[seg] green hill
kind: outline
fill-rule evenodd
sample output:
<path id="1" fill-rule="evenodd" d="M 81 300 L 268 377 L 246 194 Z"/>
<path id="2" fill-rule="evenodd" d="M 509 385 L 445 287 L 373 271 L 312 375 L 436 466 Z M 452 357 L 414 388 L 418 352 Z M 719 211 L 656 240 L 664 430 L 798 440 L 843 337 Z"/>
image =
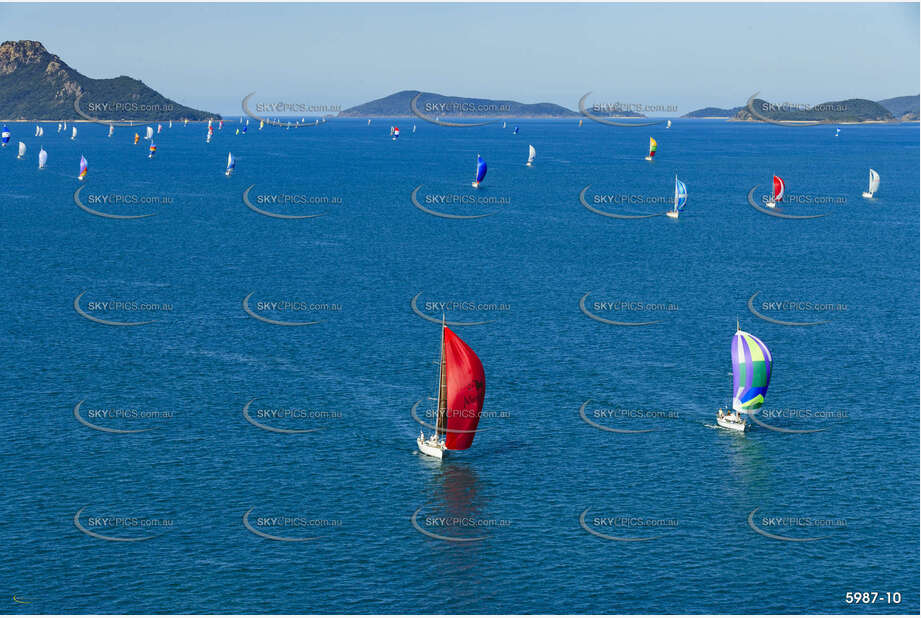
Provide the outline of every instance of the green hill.
<path id="1" fill-rule="evenodd" d="M 57 56 L 50 53 L 38 41 L 8 41 L 0 45 L 0 118 L 10 120 L 76 120 L 87 119 L 75 110 L 75 102 L 80 96 L 80 108 L 86 116 L 101 120 L 203 120 L 220 115 L 186 107 L 164 97 L 138 80 L 125 76 L 109 79 L 93 79 L 85 76 L 70 67 Z"/>
<path id="2" fill-rule="evenodd" d="M 421 114 L 427 117 L 457 118 L 461 117 L 478 118 L 575 117 L 581 115 L 576 112 L 555 104 L 549 103 L 526 104 L 508 100 L 496 100 L 476 98 L 450 97 L 438 94 L 424 92 L 415 104 Z M 411 102 L 421 91 L 405 90 L 339 112 L 339 117 L 406 117 L 415 115 L 411 108 Z"/>

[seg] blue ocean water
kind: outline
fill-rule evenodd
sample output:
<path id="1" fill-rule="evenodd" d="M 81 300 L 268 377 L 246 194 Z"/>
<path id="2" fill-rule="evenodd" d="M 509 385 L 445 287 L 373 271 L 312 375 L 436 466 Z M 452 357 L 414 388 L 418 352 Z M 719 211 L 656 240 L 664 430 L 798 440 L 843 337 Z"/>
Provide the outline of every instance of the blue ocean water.
<path id="1" fill-rule="evenodd" d="M 48 125 L 38 141 L 32 124 L 11 123 L 12 143 L 0 153 L 4 388 L 0 396 L 9 429 L 0 449 L 6 492 L 0 507 L 0 586 L 9 599 L 6 612 L 533 613 L 910 613 L 919 611 L 919 319 L 918 128 L 916 124 L 832 128 L 677 120 L 671 128 L 614 128 L 587 121 L 530 121 L 466 129 L 374 119 L 285 131 L 275 126 L 236 137 L 232 121 L 206 145 L 201 123 L 164 129 L 155 159 L 130 142 L 135 129 L 82 124 L 73 142 Z M 422 418 L 433 389 L 442 309 L 450 322 L 489 322 L 452 328 L 477 352 L 486 370 L 485 413 L 472 448 L 439 464 L 417 453 L 413 403 Z M 729 396 L 729 343 L 738 321 L 772 350 L 774 367 L 762 422 L 800 434 L 756 426 L 744 436 L 716 428 L 713 415 Z M 771 217 L 748 205 L 749 189 L 764 193 L 772 174 L 784 177 L 789 197 L 782 213 L 828 215 L 807 221 Z M 607 212 L 662 213 L 678 175 L 691 195 L 682 218 L 612 219 L 586 210 L 578 197 Z M 74 204 L 80 154 L 90 163 L 79 202 L 101 213 L 156 215 L 131 221 L 98 217 Z M 324 215 L 298 221 L 267 217 L 246 207 L 241 195 L 250 186 L 249 202 L 271 213 Z M 468 221 L 435 217 L 414 206 L 410 195 L 418 186 L 417 202 L 441 213 L 492 215 Z M 272 320 L 320 322 L 302 327 L 271 324 L 249 316 L 241 303 L 250 293 L 249 309 Z M 871 166 L 883 179 L 876 200 L 861 199 Z M 490 166 L 482 188 L 470 188 L 478 152 Z M 585 294 L 585 309 L 608 320 L 658 323 L 624 327 L 591 320 L 579 307 Z M 847 592 L 879 592 L 876 604 L 847 604 Z M 244 405 L 264 425 L 310 433 L 277 433 L 246 422 Z M 95 318 L 153 323 L 128 327 L 96 323 L 75 311 Z M 748 304 L 773 320 L 824 323 L 791 327 L 755 317 Z M 280 196 L 325 204 L 279 204 L 257 196 Z M 650 135 L 659 141 L 655 161 L 643 161 Z M 102 204 L 105 195 L 157 204 Z M 49 152 L 47 170 L 35 169 L 39 145 Z M 631 196 L 615 205 L 595 202 L 594 195 Z M 223 176 L 228 151 L 237 158 L 234 176 Z M 253 529 L 294 542 L 266 539 L 243 526 L 245 512 Z M 529 143 L 538 150 L 534 168 L 525 167 Z M 274 311 L 271 302 L 293 302 L 295 311 Z M 19 138 L 29 147 L 25 160 L 15 158 Z M 387 133 L 393 122 L 404 125 L 396 142 Z"/>

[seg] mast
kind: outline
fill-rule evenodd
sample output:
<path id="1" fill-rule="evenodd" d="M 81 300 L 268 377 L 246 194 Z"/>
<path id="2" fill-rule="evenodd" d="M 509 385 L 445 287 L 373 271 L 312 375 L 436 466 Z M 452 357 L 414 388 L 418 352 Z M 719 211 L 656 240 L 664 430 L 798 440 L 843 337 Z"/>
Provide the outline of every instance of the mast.
<path id="1" fill-rule="evenodd" d="M 445 319 L 443 313 L 442 325 L 440 363 L 439 380 L 438 407 L 436 426 L 436 440 L 440 437 L 446 434 L 447 416 L 447 398 L 446 375 L 445 350 Z"/>

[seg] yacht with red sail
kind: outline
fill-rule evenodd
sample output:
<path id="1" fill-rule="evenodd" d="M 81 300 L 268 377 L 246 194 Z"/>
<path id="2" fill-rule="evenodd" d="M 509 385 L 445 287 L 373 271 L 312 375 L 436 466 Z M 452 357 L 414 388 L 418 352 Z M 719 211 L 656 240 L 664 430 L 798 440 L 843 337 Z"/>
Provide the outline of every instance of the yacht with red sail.
<path id="1" fill-rule="evenodd" d="M 437 412 L 435 432 L 426 440 L 423 430 L 417 438 L 418 448 L 423 454 L 440 459 L 444 458 L 448 451 L 466 450 L 473 444 L 485 396 L 485 375 L 481 361 L 474 352 L 464 341 L 445 325 L 443 317 L 439 371 L 439 383 L 437 401 Z"/>

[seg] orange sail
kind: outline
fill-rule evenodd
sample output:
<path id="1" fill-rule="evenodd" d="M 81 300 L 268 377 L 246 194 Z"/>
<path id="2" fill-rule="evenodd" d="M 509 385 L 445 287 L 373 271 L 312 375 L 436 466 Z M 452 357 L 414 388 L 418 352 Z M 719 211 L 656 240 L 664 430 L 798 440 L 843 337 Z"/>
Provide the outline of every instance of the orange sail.
<path id="1" fill-rule="evenodd" d="M 450 450 L 463 450 L 469 448 L 472 444 L 482 409 L 485 395 L 485 375 L 481 361 L 470 347 L 446 326 L 444 332 L 444 366 L 446 393 L 446 405 L 443 411 L 446 430 L 445 447 Z"/>

